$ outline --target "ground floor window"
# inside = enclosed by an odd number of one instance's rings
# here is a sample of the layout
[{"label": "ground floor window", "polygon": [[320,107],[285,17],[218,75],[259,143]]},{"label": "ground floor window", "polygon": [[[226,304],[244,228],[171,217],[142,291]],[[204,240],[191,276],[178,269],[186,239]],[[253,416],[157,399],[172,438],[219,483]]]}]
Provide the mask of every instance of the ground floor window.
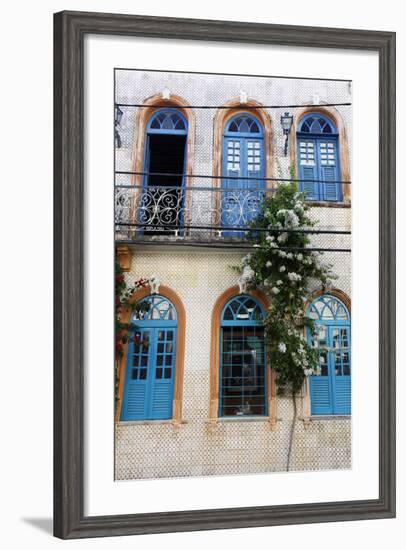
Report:
[{"label": "ground floor window", "polygon": [[131,334],[128,346],[123,401],[121,416],[122,421],[139,420],[172,419],[172,412],[175,372],[176,354],[177,316],[174,306],[164,296],[154,295],[143,299],[141,304],[147,306],[132,316],[131,321],[134,326],[134,330]]},{"label": "ground floor window", "polygon": [[221,316],[220,361],[219,417],[234,416],[267,415],[267,372],[263,322],[264,314],[261,306],[252,296],[240,295],[230,300],[224,308]]},{"label": "ground floor window", "polygon": [[324,348],[320,356],[320,364],[318,372],[310,378],[311,415],[351,414],[351,378],[350,315],[344,304],[333,295],[323,295],[314,300],[310,306],[308,312],[309,316],[315,321],[315,334],[311,335],[309,330],[308,338],[314,347]]}]

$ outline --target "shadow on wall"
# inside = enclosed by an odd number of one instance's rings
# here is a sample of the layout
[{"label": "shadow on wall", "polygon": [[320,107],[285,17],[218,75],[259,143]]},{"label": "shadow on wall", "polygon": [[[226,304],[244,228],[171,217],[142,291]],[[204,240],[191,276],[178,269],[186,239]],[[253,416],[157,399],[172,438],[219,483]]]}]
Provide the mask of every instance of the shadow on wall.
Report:
[{"label": "shadow on wall", "polygon": [[53,533],[53,522],[52,518],[21,518],[24,522],[35,527],[41,531],[45,532],[48,534],[52,535]]}]

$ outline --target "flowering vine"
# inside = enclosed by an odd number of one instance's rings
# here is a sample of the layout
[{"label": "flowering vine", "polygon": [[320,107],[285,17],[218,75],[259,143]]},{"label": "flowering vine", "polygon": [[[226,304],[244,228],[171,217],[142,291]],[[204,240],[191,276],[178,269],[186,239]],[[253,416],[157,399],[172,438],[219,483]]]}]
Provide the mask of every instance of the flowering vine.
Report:
[{"label": "flowering vine", "polygon": [[253,252],[244,257],[238,269],[241,274],[240,286],[248,288],[260,288],[269,298],[270,306],[265,318],[265,336],[269,351],[269,363],[275,373],[279,394],[289,387],[294,395],[300,390],[306,377],[320,371],[320,348],[313,348],[307,341],[303,334],[306,327],[314,334],[315,328],[313,320],[306,316],[305,305],[307,300],[310,283],[314,286],[317,281],[323,289],[329,288],[335,277],[331,270],[332,265],[324,261],[322,253],[306,249],[310,243],[309,232],[317,223],[309,217],[309,208],[305,201],[305,194],[297,191],[296,184],[292,182],[287,184],[280,184],[273,194],[264,200],[261,211],[251,224],[250,235],[254,241]]},{"label": "flowering vine", "polygon": [[[140,278],[134,281],[133,285],[127,286],[123,271],[118,261],[115,264],[115,355],[116,359],[115,364],[115,391],[116,401],[118,398],[118,390],[119,362],[124,352],[124,348],[136,326],[131,323],[122,322],[122,316],[124,312],[129,310],[134,311],[146,310],[148,303],[131,305],[131,297],[135,291],[149,284],[149,280],[144,278]],[[139,342],[139,334],[134,334],[134,340]]]}]

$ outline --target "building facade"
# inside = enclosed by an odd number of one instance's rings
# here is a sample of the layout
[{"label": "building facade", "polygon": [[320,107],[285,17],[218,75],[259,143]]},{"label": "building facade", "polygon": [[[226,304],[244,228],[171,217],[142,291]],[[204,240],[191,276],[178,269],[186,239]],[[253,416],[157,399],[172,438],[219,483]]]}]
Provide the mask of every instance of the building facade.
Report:
[{"label": "building facade", "polygon": [[[132,70],[116,70],[116,109],[115,188],[116,254],[129,283],[142,276],[153,282],[133,295],[133,304],[147,303],[146,313],[129,312],[127,320],[135,324],[138,339],[131,339],[120,362],[116,414],[116,480],[126,479],[218,475],[351,468],[351,373],[350,350],[351,282],[351,195],[350,188],[351,144],[351,82]],[[259,211],[262,198],[292,178],[306,194],[312,219],[317,220],[320,231],[312,235],[311,247],[324,251],[324,258],[333,264],[334,286],[324,293],[316,284],[308,290],[308,313],[320,326],[313,345],[327,347],[319,373],[309,376],[296,400],[297,412],[292,439],[293,396],[278,395],[272,365],[268,364],[261,322],[269,305],[262,290],[246,291],[232,266],[239,265],[252,246],[247,236],[247,226]],[[289,135],[283,133],[280,119],[286,113],[293,117]]]}]

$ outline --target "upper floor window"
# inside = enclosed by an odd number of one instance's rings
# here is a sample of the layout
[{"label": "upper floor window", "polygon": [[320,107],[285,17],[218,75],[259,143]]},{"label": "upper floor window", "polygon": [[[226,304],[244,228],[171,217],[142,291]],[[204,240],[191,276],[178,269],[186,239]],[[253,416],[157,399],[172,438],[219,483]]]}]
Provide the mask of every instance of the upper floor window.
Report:
[{"label": "upper floor window", "polygon": [[181,111],[171,108],[165,108],[154,112],[147,125],[145,142],[143,192],[139,204],[138,222],[141,232],[167,233],[178,229],[183,223],[183,216],[185,195],[184,190],[187,155],[187,140],[188,126],[187,121]]},{"label": "upper floor window", "polygon": [[297,160],[300,180],[299,189],[306,192],[307,199],[317,201],[342,201],[342,192],[340,180],[340,174],[338,144],[338,133],[332,121],[325,116],[317,113],[309,113],[300,120],[297,133]]},{"label": "upper floor window", "polygon": [[351,414],[351,362],[350,339],[350,315],[344,304],[333,295],[324,295],[315,299],[309,306],[308,314],[315,322],[316,333],[312,335],[308,331],[308,338],[314,347],[325,348],[320,354],[320,367],[318,373],[310,377],[310,387],[311,413],[315,415],[330,414]]},{"label": "upper floor window", "polygon": [[174,109],[164,109],[158,111],[154,113],[150,120],[148,125],[148,129],[150,133],[158,132],[160,133],[164,132],[185,134],[187,131],[187,123],[185,119],[182,114],[178,111]]},{"label": "upper floor window", "polygon": [[264,179],[265,174],[263,128],[258,119],[249,113],[242,113],[231,118],[225,126],[223,137],[222,156],[222,162],[221,223],[224,228],[223,234],[227,236],[238,236],[242,234],[236,230],[240,228],[244,229],[257,214],[262,196],[261,190],[265,187]]},{"label": "upper floor window", "polygon": [[160,295],[151,295],[138,302],[141,307],[139,312],[132,315],[131,322],[136,328],[131,334],[128,346],[121,420],[172,419],[172,409],[175,373],[177,325],[177,313],[175,308],[169,300]]},{"label": "upper floor window", "polygon": [[219,399],[219,416],[267,415],[267,375],[263,320],[264,314],[262,307],[253,297],[246,295],[240,295],[231,299],[224,307],[221,315],[220,328],[221,332],[220,343],[220,376]]}]

